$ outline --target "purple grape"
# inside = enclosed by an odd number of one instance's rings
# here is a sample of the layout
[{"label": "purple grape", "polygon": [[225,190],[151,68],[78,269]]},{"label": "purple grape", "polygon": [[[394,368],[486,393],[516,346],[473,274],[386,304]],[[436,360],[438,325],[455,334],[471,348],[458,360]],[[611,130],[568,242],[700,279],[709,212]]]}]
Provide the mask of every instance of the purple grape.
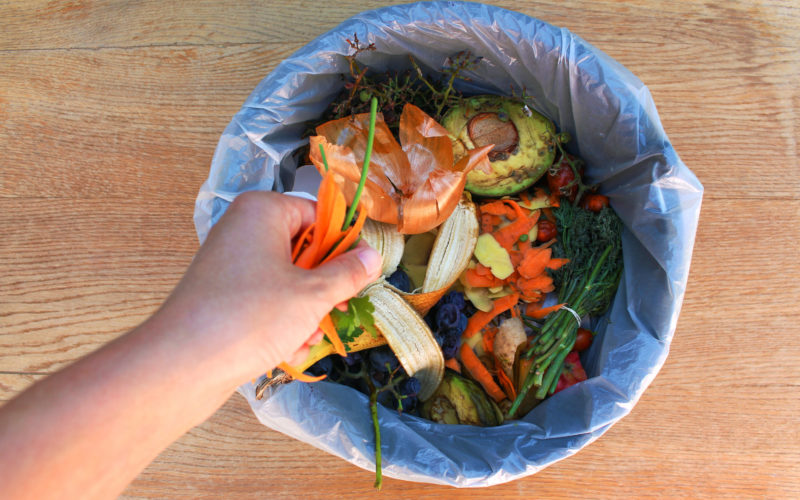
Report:
[{"label": "purple grape", "polygon": [[377,372],[385,373],[394,371],[399,365],[399,361],[391,349],[387,345],[369,350],[369,361],[371,369]]},{"label": "purple grape", "polygon": [[461,339],[460,335],[455,336],[452,335],[445,337],[442,347],[442,352],[445,359],[449,359],[455,357],[460,347],[461,343]]},{"label": "purple grape", "polygon": [[413,289],[409,276],[401,269],[397,269],[387,280],[389,284],[402,291],[408,293],[410,293]]},{"label": "purple grape", "polygon": [[446,294],[438,303],[440,306],[446,304],[451,304],[455,306],[461,312],[466,306],[466,302],[463,293],[456,291],[451,291]]},{"label": "purple grape", "polygon": [[347,366],[352,367],[363,361],[362,352],[349,352],[346,357],[343,357],[342,360]]},{"label": "purple grape", "polygon": [[323,375],[331,375],[334,369],[334,365],[333,360],[331,356],[326,357],[321,359],[306,370],[311,374],[315,376]]},{"label": "purple grape", "polygon": [[459,316],[461,316],[460,311],[456,305],[451,303],[445,303],[438,306],[436,314],[436,321],[437,329],[441,330],[457,328],[459,320]]},{"label": "purple grape", "polygon": [[399,384],[398,391],[401,394],[407,396],[416,396],[420,392],[421,388],[421,384],[417,378],[412,376],[404,380]]}]

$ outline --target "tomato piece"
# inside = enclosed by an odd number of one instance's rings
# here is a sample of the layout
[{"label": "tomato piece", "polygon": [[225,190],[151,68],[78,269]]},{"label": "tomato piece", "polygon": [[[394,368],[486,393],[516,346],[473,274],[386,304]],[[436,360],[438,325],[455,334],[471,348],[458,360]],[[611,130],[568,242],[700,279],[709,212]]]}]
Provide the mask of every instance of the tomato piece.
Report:
[{"label": "tomato piece", "polygon": [[556,225],[552,222],[548,220],[540,220],[538,223],[537,241],[544,242],[551,240],[557,236],[557,230]]},{"label": "tomato piece", "polygon": [[578,184],[575,180],[575,174],[569,162],[576,161],[575,157],[569,155],[565,157],[562,156],[559,161],[553,164],[548,171],[547,177],[547,181],[550,192],[559,195],[568,197],[570,201],[574,201],[578,188]]},{"label": "tomato piece", "polygon": [[593,334],[589,329],[579,328],[577,332],[577,336],[572,350],[580,352],[587,349],[591,346],[593,339]]},{"label": "tomato piece", "polygon": [[565,359],[563,371],[558,381],[555,393],[587,379],[588,378],[584,369],[582,366],[578,353],[573,351],[568,354]]},{"label": "tomato piece", "polygon": [[594,212],[599,212],[605,207],[609,206],[609,198],[606,196],[598,194],[587,194],[582,201],[582,205],[584,209]]}]

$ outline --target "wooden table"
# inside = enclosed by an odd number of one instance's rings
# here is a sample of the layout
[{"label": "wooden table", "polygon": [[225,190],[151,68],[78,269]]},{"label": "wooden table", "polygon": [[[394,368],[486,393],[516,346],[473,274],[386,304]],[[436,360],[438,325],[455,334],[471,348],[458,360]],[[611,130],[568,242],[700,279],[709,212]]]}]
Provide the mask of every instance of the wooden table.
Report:
[{"label": "wooden table", "polygon": [[[25,0],[0,4],[0,400],[7,400],[28,385],[130,329],[151,314],[176,283],[198,247],[191,218],[195,196],[206,175],[218,137],[254,86],[283,58],[348,17],[378,3],[354,0],[334,2],[142,2]],[[569,2],[523,1],[497,3],[572,30],[625,65],[649,86],[672,144],[706,188],[688,289],[670,356],[661,372],[630,415],[584,451],[531,477],[487,490],[461,490],[386,479],[384,496],[537,497],[800,497],[800,397],[800,337],[795,330],[800,322],[800,174],[797,143],[800,105],[800,10],[793,1],[726,2],[637,0],[626,4],[594,0]],[[372,473],[262,427],[241,397],[235,394],[214,416],[166,449],[125,492],[134,497],[353,496],[372,494]]]}]

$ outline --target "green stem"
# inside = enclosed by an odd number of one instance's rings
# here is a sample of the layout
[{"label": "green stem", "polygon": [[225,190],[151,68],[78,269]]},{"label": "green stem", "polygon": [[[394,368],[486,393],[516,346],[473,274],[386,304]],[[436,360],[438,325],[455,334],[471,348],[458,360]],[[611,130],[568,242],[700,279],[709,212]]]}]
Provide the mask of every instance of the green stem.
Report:
[{"label": "green stem", "polygon": [[362,168],[360,180],[352,203],[347,213],[342,230],[346,230],[350,225],[352,221],[367,179],[367,174],[373,147],[378,101],[374,96],[371,101],[370,114],[370,119],[368,137],[365,153],[364,162]]},{"label": "green stem", "polygon": [[326,172],[329,170],[328,164],[324,150],[324,148],[322,144],[320,142],[319,147],[322,161]]},{"label": "green stem", "polygon": [[536,397],[539,399],[544,399],[549,393],[551,388],[560,375],[563,370],[563,364],[565,359],[569,352],[565,349],[557,354],[549,366],[546,374],[536,393]]},{"label": "green stem", "polygon": [[370,409],[375,436],[375,463],[376,468],[375,472],[376,478],[373,486],[378,490],[380,490],[382,486],[382,469],[381,446],[381,439],[377,408],[377,398],[378,392],[371,382],[369,380],[370,390]]}]

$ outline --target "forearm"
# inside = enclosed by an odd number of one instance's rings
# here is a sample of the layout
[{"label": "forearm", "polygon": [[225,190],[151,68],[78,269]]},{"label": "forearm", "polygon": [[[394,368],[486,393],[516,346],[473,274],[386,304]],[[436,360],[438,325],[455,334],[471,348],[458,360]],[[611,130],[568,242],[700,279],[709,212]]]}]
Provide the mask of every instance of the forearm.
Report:
[{"label": "forearm", "polygon": [[[230,395],[244,375],[233,359],[236,350],[225,351],[224,347],[197,345],[197,322],[184,318],[192,312],[172,309],[159,313],[138,328],[52,377],[41,382],[8,404],[0,415],[0,491],[5,490],[4,498],[57,496],[61,498],[107,498],[118,494],[159,452],[192,427],[210,416]],[[205,349],[216,350],[213,356],[206,355]]]},{"label": "forearm", "polygon": [[105,347],[35,385],[0,409],[0,498],[105,498],[117,495],[162,449],[213,413],[228,398],[237,385],[285,361],[295,365],[307,357],[309,343],[320,342],[319,321],[335,305],[350,298],[380,274],[380,254],[362,245],[311,271],[292,265],[290,240],[313,221],[314,207],[310,202],[273,193],[250,192],[239,196],[211,232],[185,275],[161,309],[144,324]]}]

